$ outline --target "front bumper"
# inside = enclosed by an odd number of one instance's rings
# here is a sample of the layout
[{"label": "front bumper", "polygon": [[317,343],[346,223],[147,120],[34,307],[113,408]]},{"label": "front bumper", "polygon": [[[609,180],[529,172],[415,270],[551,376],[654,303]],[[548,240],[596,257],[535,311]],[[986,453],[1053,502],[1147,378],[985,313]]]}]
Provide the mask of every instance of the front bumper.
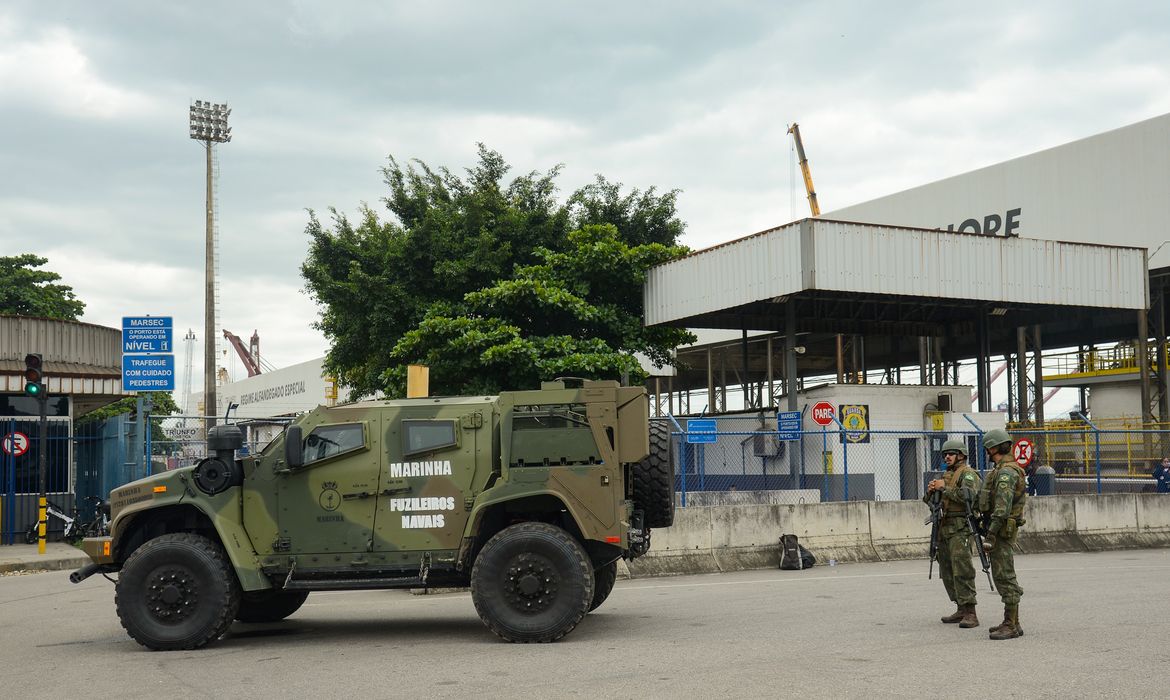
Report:
[{"label": "front bumper", "polygon": [[113,563],[112,546],[112,538],[108,536],[85,539],[81,542],[81,548],[91,559],[95,564],[102,565],[108,565]]}]

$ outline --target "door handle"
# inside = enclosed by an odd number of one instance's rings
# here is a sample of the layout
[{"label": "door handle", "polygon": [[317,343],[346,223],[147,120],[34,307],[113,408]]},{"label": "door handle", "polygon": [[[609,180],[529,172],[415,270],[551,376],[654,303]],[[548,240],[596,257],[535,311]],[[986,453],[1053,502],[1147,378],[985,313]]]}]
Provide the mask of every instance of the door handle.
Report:
[{"label": "door handle", "polygon": [[413,489],[408,485],[406,486],[402,486],[387,488],[380,492],[382,496],[388,496],[401,493],[408,493]]},{"label": "door handle", "polygon": [[373,495],[373,494],[363,491],[361,492],[351,493],[342,495],[343,500],[353,500],[364,499],[369,497]]}]

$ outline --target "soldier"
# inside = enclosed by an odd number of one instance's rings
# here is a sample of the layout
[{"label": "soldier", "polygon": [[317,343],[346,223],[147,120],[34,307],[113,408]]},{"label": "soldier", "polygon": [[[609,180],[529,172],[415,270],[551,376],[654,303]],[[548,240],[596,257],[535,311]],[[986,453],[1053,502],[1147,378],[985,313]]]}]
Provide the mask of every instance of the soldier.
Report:
[{"label": "soldier", "polygon": [[972,505],[981,487],[979,475],[967,461],[967,450],[962,440],[951,439],[942,444],[942,454],[948,468],[944,476],[929,483],[927,493],[923,500],[929,503],[933,493],[940,490],[943,511],[939,531],[938,554],[939,572],[948,596],[958,606],[955,612],[940,619],[945,623],[958,623],[960,628],[973,628],[979,625],[976,610],[975,570],[971,560],[971,531],[966,518],[968,507]]},{"label": "soldier", "polygon": [[1004,621],[991,629],[989,635],[992,640],[1012,639],[1024,635],[1019,623],[1018,606],[1023,592],[1017,581],[1014,566],[1013,546],[1016,541],[1018,528],[1024,525],[1023,510],[1026,499],[1024,471],[1015,461],[1012,455],[1012,439],[1004,429],[993,429],[984,436],[983,445],[989,458],[995,464],[979,494],[979,509],[988,530],[983,548],[989,552],[992,575],[1004,605]]}]

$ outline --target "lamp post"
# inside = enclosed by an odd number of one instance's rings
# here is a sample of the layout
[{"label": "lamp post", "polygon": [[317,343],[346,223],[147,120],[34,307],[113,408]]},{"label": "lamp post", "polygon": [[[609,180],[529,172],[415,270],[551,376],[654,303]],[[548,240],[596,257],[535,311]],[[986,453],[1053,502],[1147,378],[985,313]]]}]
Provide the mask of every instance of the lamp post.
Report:
[{"label": "lamp post", "polygon": [[206,217],[205,302],[204,401],[204,415],[210,416],[205,429],[214,424],[214,418],[217,413],[216,380],[215,325],[215,222],[214,215],[213,144],[231,142],[231,128],[227,122],[231,111],[227,104],[215,104],[197,99],[190,109],[189,127],[191,139],[202,142],[206,152]]}]

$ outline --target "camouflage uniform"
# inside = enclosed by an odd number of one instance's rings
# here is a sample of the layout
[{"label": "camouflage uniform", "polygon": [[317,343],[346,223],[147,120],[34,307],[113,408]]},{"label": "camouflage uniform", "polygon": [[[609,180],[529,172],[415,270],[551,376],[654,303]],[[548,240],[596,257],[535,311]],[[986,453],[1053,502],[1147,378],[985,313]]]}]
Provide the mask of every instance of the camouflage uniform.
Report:
[{"label": "camouflage uniform", "polygon": [[[962,618],[963,608],[969,608],[973,611],[976,604],[975,571],[971,558],[971,532],[965,518],[968,502],[973,502],[981,487],[979,476],[964,457],[946,471],[942,478],[946,484],[942,491],[943,518],[939,528],[938,556],[939,572],[948,596],[960,609],[953,615],[942,619],[948,622],[959,622]],[[927,494],[923,499],[928,504],[932,494]]]},{"label": "camouflage uniform", "polygon": [[1018,528],[1024,525],[1023,511],[1027,496],[1024,470],[1009,456],[997,464],[989,474],[979,497],[979,505],[985,519],[990,519],[986,544],[990,546],[990,561],[993,578],[1005,607],[1005,622],[991,630],[993,638],[1012,638],[1008,636],[996,637],[997,631],[1010,624],[1020,633],[1010,636],[1021,636],[1022,632],[1018,625],[1018,605],[1023,592],[1017,581],[1014,565],[1013,547],[1017,539]]}]

